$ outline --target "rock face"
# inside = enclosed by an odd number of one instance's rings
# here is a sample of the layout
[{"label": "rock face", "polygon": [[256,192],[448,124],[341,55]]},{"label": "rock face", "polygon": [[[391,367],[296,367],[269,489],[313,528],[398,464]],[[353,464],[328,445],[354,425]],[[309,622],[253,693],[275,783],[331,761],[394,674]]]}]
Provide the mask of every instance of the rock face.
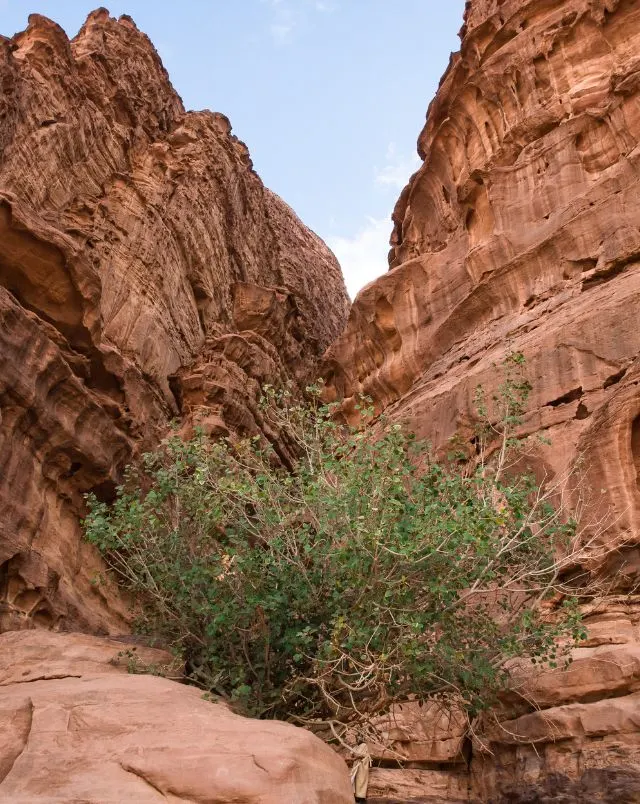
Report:
[{"label": "rock face", "polygon": [[72,42],[55,23],[34,14],[27,29],[12,39],[0,38],[0,505],[0,631],[35,626],[113,633],[125,630],[125,609],[112,586],[91,584],[101,565],[94,552],[81,542],[78,522],[84,492],[92,488],[108,499],[123,467],[139,449],[152,445],[171,419],[182,414],[186,420],[205,404],[209,429],[260,430],[254,396],[264,381],[307,378],[318,356],[341,331],[349,304],[339,268],[330,252],[281,200],[265,188],[253,170],[247,149],[231,132],[229,121],[218,113],[185,111],[151,44],[127,16],[115,21],[103,8],[93,13]]},{"label": "rock face", "polygon": [[[456,432],[464,433],[474,418],[474,391],[480,383],[490,395],[502,379],[498,366],[510,350],[524,352],[532,393],[523,433],[543,433],[552,445],[539,451],[537,469],[558,478],[584,456],[585,483],[600,514],[608,512],[607,542],[613,547],[623,535],[632,540],[606,568],[613,588],[587,618],[592,637],[570,674],[557,674],[530,690],[542,713],[521,713],[493,735],[486,751],[474,745],[466,800],[510,802],[640,801],[640,726],[638,700],[638,652],[637,541],[640,523],[640,206],[640,5],[634,0],[468,0],[461,53],[453,56],[418,142],[423,164],[401,195],[395,210],[389,273],[360,292],[344,334],[329,351],[326,366],[337,397],[366,393],[397,419],[408,419],[418,433],[440,448]],[[440,801],[448,783],[444,778],[429,799],[428,789],[416,783],[404,800]],[[448,773],[467,774],[468,755],[447,761]],[[424,773],[443,768],[437,753],[418,767]],[[375,795],[394,797],[383,785]],[[460,799],[458,787],[448,797]]]},{"label": "rock face", "polygon": [[[532,389],[522,434],[545,433],[535,467],[549,477],[559,477],[582,459],[586,485],[607,515],[606,540],[626,546],[605,566],[610,592],[586,612],[589,635],[570,670],[527,679],[522,699],[508,702],[499,722],[481,740],[469,741],[458,723],[405,706],[385,724],[387,744],[374,748],[371,802],[495,802],[497,804],[640,800],[640,7],[635,0],[468,0],[461,52],[453,57],[418,142],[424,164],[402,193],[394,213],[390,273],[366,288],[353,306],[346,329],[326,354],[325,369],[336,397],[366,394],[439,448],[474,422],[474,393],[480,383],[489,393],[502,381],[497,367],[510,350],[523,352]],[[0,628],[82,629],[115,634],[126,629],[126,607],[109,583],[92,584],[102,564],[80,538],[82,492],[94,488],[105,499],[111,495],[122,468],[141,449],[153,445],[172,417],[188,426],[195,416],[212,433],[257,432],[263,427],[255,401],[259,384],[289,378],[294,384],[312,376],[317,358],[342,331],[348,299],[334,258],[281,201],[261,185],[244,146],[232,134],[226,117],[208,112],[186,114],[150,43],[127,17],[114,20],[103,9],[93,13],[74,41],[42,16],[11,40],[0,39]],[[110,661],[115,642],[29,631],[0,636],[0,800],[349,801],[343,765],[312,738],[281,724],[255,724],[203,701],[197,692],[160,678],[126,676]],[[143,661],[163,662],[159,653],[140,651]]]},{"label": "rock face", "polygon": [[[351,804],[353,797],[346,765],[332,750],[308,732],[278,721],[249,721],[220,705],[203,700],[201,691],[152,675],[130,675],[113,660],[124,646],[113,640],[77,635],[23,631],[0,635],[0,715],[3,727],[0,737],[0,801],[21,804],[81,801],[90,804],[119,804],[123,802],[189,802],[225,804]],[[162,664],[167,656],[160,651],[137,648],[141,663]]]}]

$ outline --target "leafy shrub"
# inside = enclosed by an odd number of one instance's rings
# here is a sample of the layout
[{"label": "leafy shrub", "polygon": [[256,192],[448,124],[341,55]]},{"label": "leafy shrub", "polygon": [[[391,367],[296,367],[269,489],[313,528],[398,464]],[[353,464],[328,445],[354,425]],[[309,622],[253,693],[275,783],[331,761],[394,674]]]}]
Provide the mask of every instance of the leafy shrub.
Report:
[{"label": "leafy shrub", "polygon": [[[505,470],[528,386],[510,377],[494,403],[501,419],[479,431],[479,456],[468,469],[431,460],[428,449],[397,425],[379,417],[370,428],[353,429],[337,422],[332,407],[321,404],[315,390],[309,403],[297,404],[287,393],[265,388],[264,416],[297,458],[293,466],[260,437],[212,441],[199,431],[187,442],[173,434],[137,468],[131,468],[112,506],[90,497],[85,532],[141,605],[139,627],[174,645],[186,659],[193,676],[208,690],[240,702],[253,716],[285,718],[307,724],[330,722],[337,737],[344,728],[362,727],[393,702],[406,699],[451,701],[473,714],[492,704],[510,679],[505,665],[514,656],[554,665],[566,657],[566,648],[583,634],[575,603],[567,598],[551,618],[539,604],[558,592],[563,567],[576,539],[576,524],[550,504],[550,495],[529,476],[514,476]],[[493,464],[486,462],[489,441],[498,443]],[[372,411],[362,409],[363,419],[372,419]]]}]

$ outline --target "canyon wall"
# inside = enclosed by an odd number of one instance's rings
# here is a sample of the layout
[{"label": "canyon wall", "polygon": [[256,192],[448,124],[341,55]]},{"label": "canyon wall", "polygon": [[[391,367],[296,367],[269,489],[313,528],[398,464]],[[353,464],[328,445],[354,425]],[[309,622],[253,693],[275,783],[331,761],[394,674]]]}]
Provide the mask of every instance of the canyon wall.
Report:
[{"label": "canyon wall", "polygon": [[155,443],[174,417],[186,421],[204,407],[209,432],[257,432],[261,425],[255,397],[262,382],[307,379],[320,355],[342,330],[349,304],[339,267],[330,251],[256,175],[246,146],[232,134],[229,122],[221,113],[186,112],[150,42],[127,16],[115,20],[102,8],[92,13],[73,41],[52,21],[33,14],[26,30],[9,39],[0,37],[0,496],[0,631],[34,627],[113,633],[127,631],[126,608],[112,584],[101,578],[101,561],[81,537],[82,494],[90,489],[109,500],[124,465],[139,451]]},{"label": "canyon wall", "polygon": [[586,611],[590,638],[578,651],[571,671],[543,676],[529,691],[529,702],[485,740],[464,748],[456,734],[425,735],[417,728],[400,729],[397,746],[407,753],[409,768],[374,771],[374,800],[542,802],[637,801],[640,794],[640,598],[636,593],[640,523],[640,5],[636,0],[468,0],[460,53],[453,56],[417,143],[423,164],[402,193],[395,209],[389,272],[358,294],[345,332],[327,354],[327,371],[335,395],[349,402],[362,392],[440,449],[455,432],[472,434],[478,384],[490,394],[502,380],[500,365],[510,350],[526,356],[525,374],[533,387],[521,435],[541,433],[550,444],[538,448],[535,466],[541,475],[556,479],[580,464],[594,515],[605,515],[609,526],[603,537],[611,547],[626,542],[605,568],[610,592]]},{"label": "canyon wall", "polygon": [[[109,500],[125,464],[160,438],[173,418],[187,425],[197,415],[210,434],[264,430],[255,398],[261,383],[312,378],[322,352],[330,388],[349,405],[361,392],[441,449],[455,432],[472,435],[476,386],[492,391],[501,381],[500,363],[510,351],[523,351],[532,392],[521,435],[544,434],[534,463],[541,476],[559,477],[579,461],[597,513],[607,516],[607,544],[625,544],[604,568],[611,588],[585,611],[590,634],[569,671],[540,674],[484,740],[468,740],[459,724],[406,707],[389,719],[388,740],[395,753],[375,757],[370,801],[557,803],[615,800],[624,804],[640,797],[640,596],[636,595],[640,506],[640,76],[640,8],[635,0],[469,0],[459,54],[453,56],[418,142],[423,165],[403,192],[395,209],[389,272],[360,293],[346,322],[348,302],[339,268],[330,252],[256,176],[247,150],[220,113],[185,111],[149,41],[128,18],[95,11],[72,41],[51,21],[32,15],[27,30],[0,45],[0,632],[36,628],[115,634],[128,631],[126,602],[103,576],[100,558],[81,539],[82,494],[90,489]],[[13,730],[0,752],[0,775],[13,793],[38,774],[9,774],[27,743],[33,711],[70,708],[76,697],[73,667],[60,678],[39,678],[30,704],[11,675],[4,707]],[[107,646],[92,642],[47,643],[56,635],[5,635],[5,647],[28,646],[24,666],[72,661],[98,650],[106,668]],[[113,744],[115,790],[122,774],[153,800],[176,785],[162,763],[131,771]],[[129,683],[93,679],[87,706],[109,688],[119,702],[137,695]],[[193,695],[157,686],[162,701],[184,700],[189,719],[199,706]],[[150,736],[152,750],[170,748],[172,736]],[[127,727],[135,735],[146,724],[134,718]],[[112,728],[105,709],[99,727]],[[200,784],[199,765],[188,784]],[[185,798],[200,800],[187,784]]]}]

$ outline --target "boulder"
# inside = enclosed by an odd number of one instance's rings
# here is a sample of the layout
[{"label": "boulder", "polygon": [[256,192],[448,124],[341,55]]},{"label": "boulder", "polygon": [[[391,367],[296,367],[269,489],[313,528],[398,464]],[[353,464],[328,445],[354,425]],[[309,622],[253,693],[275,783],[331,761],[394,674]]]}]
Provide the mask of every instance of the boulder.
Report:
[{"label": "boulder", "polygon": [[[353,797],[347,767],[339,756],[312,734],[284,722],[251,720],[232,712],[227,706],[205,700],[202,691],[159,676],[128,674],[118,655],[125,651],[133,652],[131,644],[81,635],[25,631],[0,634],[0,801],[15,804],[58,804],[83,801],[87,804],[120,804],[124,802],[195,802],[209,804],[351,804]],[[163,652],[137,646],[138,669],[154,669],[170,658]]]}]

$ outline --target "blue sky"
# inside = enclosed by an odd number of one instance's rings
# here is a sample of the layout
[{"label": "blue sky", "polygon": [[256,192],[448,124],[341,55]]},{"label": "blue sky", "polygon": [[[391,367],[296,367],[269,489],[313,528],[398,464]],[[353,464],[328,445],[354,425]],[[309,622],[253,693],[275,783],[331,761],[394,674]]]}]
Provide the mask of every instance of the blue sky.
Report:
[{"label": "blue sky", "polygon": [[[170,0],[113,0],[105,3],[114,17],[127,12],[154,42],[187,109],[209,108],[227,114],[237,135],[248,144],[256,168],[266,184],[284,198],[307,224],[332,246],[340,259],[351,294],[386,269],[391,210],[403,186],[418,164],[415,145],[428,107],[453,50],[457,50],[465,0]],[[35,12],[51,17],[73,36],[98,0],[0,0],[0,33],[9,36],[25,27],[28,13]]]}]

